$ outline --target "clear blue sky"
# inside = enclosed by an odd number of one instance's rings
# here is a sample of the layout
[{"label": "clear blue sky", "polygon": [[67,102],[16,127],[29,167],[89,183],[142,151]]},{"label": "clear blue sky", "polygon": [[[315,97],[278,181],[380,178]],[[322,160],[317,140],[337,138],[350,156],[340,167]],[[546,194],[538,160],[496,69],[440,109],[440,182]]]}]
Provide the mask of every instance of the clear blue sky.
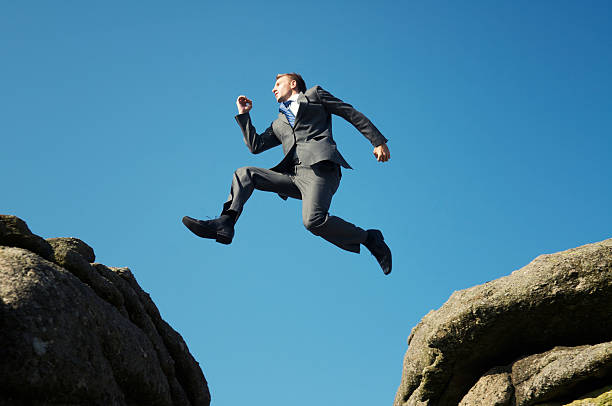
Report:
[{"label": "clear blue sky", "polygon": [[[437,308],[454,292],[511,273],[537,256],[612,237],[611,153],[612,149],[612,2],[544,1],[395,2],[385,1],[315,1],[281,6],[271,2],[120,2],[36,1],[0,3],[0,146],[0,212],[17,215],[42,237],[75,236],[94,246],[99,263],[130,267],[169,323],[182,334],[207,377],[215,406],[253,405],[272,406],[352,405],[363,406],[391,404],[399,381],[409,331],[429,310]],[[216,217],[228,193],[233,170],[244,165],[271,167],[282,158],[280,147],[257,156],[249,154],[234,118],[236,96],[245,94],[254,101],[252,116],[257,129],[264,130],[277,115],[277,105],[271,91],[277,72],[300,71],[309,87],[317,84],[364,112],[390,140],[391,162],[382,165],[374,160],[370,143],[341,118],[334,118],[334,135],[341,151],[356,170],[345,172],[331,211],[366,228],[381,227],[394,253],[394,273],[385,278],[371,255],[346,253],[307,232],[301,224],[300,203],[259,192],[249,201],[230,247],[199,239],[181,225],[181,216]]]}]

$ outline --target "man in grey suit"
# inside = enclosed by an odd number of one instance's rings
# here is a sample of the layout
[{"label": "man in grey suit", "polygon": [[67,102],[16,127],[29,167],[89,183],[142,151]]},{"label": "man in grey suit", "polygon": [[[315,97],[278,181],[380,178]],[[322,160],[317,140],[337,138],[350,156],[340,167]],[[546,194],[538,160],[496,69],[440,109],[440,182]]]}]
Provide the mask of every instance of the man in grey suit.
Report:
[{"label": "man in grey suit", "polygon": [[339,152],[332,136],[332,114],[342,117],[358,129],[374,146],[374,155],[380,163],[390,160],[390,153],[386,144],[387,140],[373,124],[362,113],[318,86],[307,89],[303,78],[297,73],[278,74],[273,92],[280,106],[278,118],[263,133],[257,133],[249,114],[253,104],[246,96],[240,95],[236,102],[239,114],[235,117],[242,131],[245,143],[252,153],[256,154],[282,144],[284,157],[280,163],[271,169],[252,167],[239,168],[234,174],[230,193],[219,218],[212,220],[199,220],[187,216],[183,218],[184,225],[195,234],[203,238],[215,239],[219,243],[230,244],[234,235],[234,226],[245,204],[255,189],[277,193],[284,198],[290,197],[302,200],[302,218],[306,229],[345,250],[359,253],[361,243],[375,256],[385,274],[389,274],[392,268],[391,251],[385,242],[380,230],[365,230],[328,213],[332,198],[340,183],[341,167],[352,169]]}]

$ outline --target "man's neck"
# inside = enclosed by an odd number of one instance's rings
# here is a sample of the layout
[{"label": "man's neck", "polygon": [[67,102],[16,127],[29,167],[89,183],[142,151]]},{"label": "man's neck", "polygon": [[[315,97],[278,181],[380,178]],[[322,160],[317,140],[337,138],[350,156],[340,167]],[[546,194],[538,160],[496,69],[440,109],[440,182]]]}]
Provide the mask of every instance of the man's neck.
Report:
[{"label": "man's neck", "polygon": [[292,95],[288,97],[286,101],[290,101],[289,100],[293,101],[297,100],[298,97],[301,92],[295,92],[293,93],[292,94]]}]

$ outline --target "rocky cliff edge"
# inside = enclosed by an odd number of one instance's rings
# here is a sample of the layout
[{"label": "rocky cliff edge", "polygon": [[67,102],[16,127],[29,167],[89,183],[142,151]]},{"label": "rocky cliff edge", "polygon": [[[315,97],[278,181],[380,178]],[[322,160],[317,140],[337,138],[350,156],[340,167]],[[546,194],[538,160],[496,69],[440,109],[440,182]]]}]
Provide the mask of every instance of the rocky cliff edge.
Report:
[{"label": "rocky cliff edge", "polygon": [[200,367],[190,353],[182,337],[165,322],[148,294],[143,291],[128,268],[115,268],[96,263],[93,249],[77,238],[55,238],[46,240],[32,233],[24,221],[14,216],[0,215],[0,360],[0,405],[20,406],[69,405],[96,405],[207,406],[211,403],[208,386]]},{"label": "rocky cliff edge", "polygon": [[395,406],[437,405],[488,406],[561,405],[583,398],[576,405],[612,405],[612,322],[612,239],[557,253],[540,256],[524,267],[505,277],[471,288],[454,293],[441,308],[426,315],[412,331],[408,340],[409,346],[405,356],[401,382],[394,402]]}]

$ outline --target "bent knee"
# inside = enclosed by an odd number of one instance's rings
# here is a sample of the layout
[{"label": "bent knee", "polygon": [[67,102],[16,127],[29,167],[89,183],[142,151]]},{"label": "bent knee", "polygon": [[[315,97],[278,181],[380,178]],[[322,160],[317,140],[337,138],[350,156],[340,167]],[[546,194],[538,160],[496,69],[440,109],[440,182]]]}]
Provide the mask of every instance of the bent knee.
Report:
[{"label": "bent knee", "polygon": [[319,235],[327,219],[327,215],[322,215],[318,216],[312,216],[303,218],[303,224],[306,229],[310,232],[316,235]]},{"label": "bent knee", "polygon": [[247,166],[243,167],[241,167],[235,170],[235,176],[239,178],[251,177],[252,173],[252,171],[251,171],[253,167]]}]

